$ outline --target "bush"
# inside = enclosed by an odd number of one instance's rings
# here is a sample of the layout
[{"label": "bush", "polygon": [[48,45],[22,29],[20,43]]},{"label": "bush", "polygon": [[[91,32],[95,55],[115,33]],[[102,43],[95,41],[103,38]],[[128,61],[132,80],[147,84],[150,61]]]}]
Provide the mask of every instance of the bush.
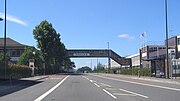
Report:
[{"label": "bush", "polygon": [[121,70],[120,74],[129,75],[134,75],[138,76],[138,71],[140,71],[140,75],[143,76],[150,76],[150,68],[125,68],[121,69]]},{"label": "bush", "polygon": [[[11,76],[13,78],[17,78],[30,77],[32,72],[32,69],[30,67],[23,65],[19,65],[11,63],[10,62],[7,66],[6,71],[6,79],[10,77]],[[1,78],[5,77],[4,76],[4,69],[5,68],[1,67],[0,74],[1,72]],[[1,66],[4,66],[2,64],[1,64]]]}]

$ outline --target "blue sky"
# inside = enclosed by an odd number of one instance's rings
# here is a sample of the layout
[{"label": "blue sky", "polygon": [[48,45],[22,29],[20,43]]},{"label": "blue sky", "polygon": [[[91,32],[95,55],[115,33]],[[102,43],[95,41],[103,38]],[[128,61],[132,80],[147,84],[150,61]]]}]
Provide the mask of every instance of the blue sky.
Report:
[{"label": "blue sky", "polygon": [[[110,44],[110,48],[122,56],[126,56],[131,55],[137,53],[142,43],[140,36],[143,32],[146,32],[147,43],[152,44],[163,44],[165,37],[165,19],[164,0],[7,0],[7,12],[8,16],[7,29],[7,36],[16,40],[21,43],[29,45],[36,46],[36,42],[33,37],[33,30],[42,20],[46,20],[52,24],[56,31],[60,33],[62,41],[68,49],[107,49],[107,42],[111,43]],[[168,13],[169,37],[180,34],[180,0],[168,0]],[[78,67],[81,66],[90,64],[91,59],[73,59]],[[3,17],[4,13],[4,0],[0,0],[0,17]],[[3,37],[4,26],[3,22],[0,22],[0,37]],[[99,59],[99,61],[103,63],[107,62],[107,59]],[[93,59],[93,64],[95,64],[97,60]]]}]

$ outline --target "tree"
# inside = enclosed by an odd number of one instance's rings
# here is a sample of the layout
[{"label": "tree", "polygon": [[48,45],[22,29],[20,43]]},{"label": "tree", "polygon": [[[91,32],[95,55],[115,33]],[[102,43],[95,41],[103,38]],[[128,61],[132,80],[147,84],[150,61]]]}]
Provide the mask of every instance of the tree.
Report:
[{"label": "tree", "polygon": [[[4,53],[0,53],[0,62],[1,64],[4,60]],[[6,54],[6,61],[10,61],[10,59],[11,59],[9,54]]]},{"label": "tree", "polygon": [[104,64],[98,63],[97,68],[97,70],[101,70],[100,71],[105,69],[103,65]]},{"label": "tree", "polygon": [[51,23],[49,23],[45,20],[41,22],[40,25],[36,26],[34,30],[33,31],[34,37],[37,41],[37,46],[40,50],[44,59],[46,64],[47,64],[46,67],[50,66],[52,64],[56,64],[56,67],[60,67],[62,63],[65,58],[66,53],[66,49],[64,45],[61,41],[60,36],[60,34],[56,32],[56,31],[53,27]]},{"label": "tree", "polygon": [[105,69],[103,64],[99,63],[98,62],[97,67],[94,67],[94,72],[105,72]]},{"label": "tree", "polygon": [[35,61],[35,67],[36,67],[40,68],[42,64],[41,65],[42,61],[42,60],[40,56],[41,56],[40,53],[41,52],[34,47],[26,47],[26,49],[25,50],[19,58],[17,64],[26,65],[28,66],[29,64],[29,59],[34,59]]},{"label": "tree", "polygon": [[75,68],[75,63],[70,60],[69,58],[66,58],[64,62],[64,69],[68,70],[74,68]]},{"label": "tree", "polygon": [[83,73],[87,72],[88,73],[92,72],[92,69],[90,67],[86,66],[83,67],[79,68],[78,68],[77,72],[79,73]]}]

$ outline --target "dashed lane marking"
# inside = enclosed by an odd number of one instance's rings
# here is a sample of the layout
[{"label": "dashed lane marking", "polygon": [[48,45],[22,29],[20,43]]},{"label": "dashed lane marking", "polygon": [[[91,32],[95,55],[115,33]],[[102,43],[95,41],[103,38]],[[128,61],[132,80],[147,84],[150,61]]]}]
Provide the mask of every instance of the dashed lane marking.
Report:
[{"label": "dashed lane marking", "polygon": [[100,87],[98,84],[94,83],[97,87]]},{"label": "dashed lane marking", "polygon": [[93,80],[88,80],[91,82],[93,82]]},{"label": "dashed lane marking", "polygon": [[112,97],[112,98],[116,99],[118,98],[106,90],[104,88],[103,91]]}]

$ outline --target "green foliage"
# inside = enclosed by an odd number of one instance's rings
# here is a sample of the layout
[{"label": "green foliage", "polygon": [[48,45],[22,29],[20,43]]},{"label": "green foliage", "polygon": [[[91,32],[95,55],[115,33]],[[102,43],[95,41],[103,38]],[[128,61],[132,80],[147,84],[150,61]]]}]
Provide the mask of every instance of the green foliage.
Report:
[{"label": "green foliage", "polygon": [[[14,64],[10,63],[7,65],[6,72],[6,79],[9,79],[10,75],[12,78],[19,78],[26,77],[30,77],[32,72],[32,69],[28,67],[29,66]],[[1,68],[0,71],[2,74],[0,74],[0,78],[4,78],[4,68]],[[1,62],[0,65],[2,65]]]},{"label": "green foliage", "polygon": [[92,72],[92,69],[89,67],[87,66],[83,66],[85,67],[78,68],[77,72],[80,73],[88,72],[88,73]]},{"label": "green foliage", "polygon": [[64,45],[61,41],[60,36],[60,34],[56,32],[56,31],[53,27],[51,23],[49,23],[45,20],[41,22],[40,25],[36,26],[34,30],[33,31],[34,37],[37,41],[37,45],[41,52],[46,64],[46,66],[50,66],[52,64],[56,64],[56,67],[60,67],[62,64],[63,60],[65,60],[66,50],[65,46]]},{"label": "green foliage", "polygon": [[19,58],[17,64],[23,65],[27,65],[28,67],[29,63],[29,59],[34,59],[35,61],[35,67],[40,67],[42,62],[42,59],[40,57],[40,52],[34,47],[26,47],[25,51],[23,53]]},{"label": "green foliage", "polygon": [[[3,62],[4,60],[4,54],[2,53],[0,53],[0,62]],[[6,54],[6,61],[10,61],[10,57],[9,54]]]},{"label": "green foliage", "polygon": [[31,76],[32,70],[30,67],[23,65],[12,64],[8,64],[7,73],[7,74],[13,76],[11,77],[18,78],[27,77]]},{"label": "green foliage", "polygon": [[64,68],[67,69],[73,69],[71,68],[75,67],[75,63],[70,60],[68,57],[66,60],[65,58],[64,64]]},{"label": "green foliage", "polygon": [[143,76],[150,76],[150,68],[130,68],[126,69],[128,68],[123,68],[122,70],[121,68],[120,74],[129,75],[134,75],[138,76],[138,71],[140,71],[140,75]]},{"label": "green foliage", "polygon": [[105,73],[106,71],[103,64],[99,63],[98,64],[96,68],[95,66],[93,72],[96,72]]}]

